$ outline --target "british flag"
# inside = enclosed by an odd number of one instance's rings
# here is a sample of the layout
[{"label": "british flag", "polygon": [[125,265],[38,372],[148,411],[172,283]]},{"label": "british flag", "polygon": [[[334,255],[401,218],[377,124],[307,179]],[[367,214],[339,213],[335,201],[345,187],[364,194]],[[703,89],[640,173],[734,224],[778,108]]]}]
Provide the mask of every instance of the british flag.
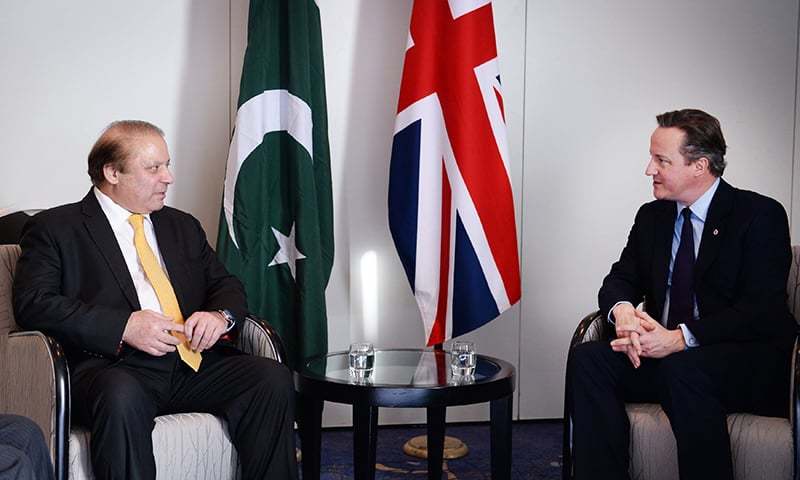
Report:
[{"label": "british flag", "polygon": [[389,218],[390,230],[422,315],[428,345],[434,345],[476,329],[493,319],[520,299],[520,278],[513,199],[509,173],[506,132],[491,4],[490,0],[416,0],[413,7],[395,125],[389,184]]}]

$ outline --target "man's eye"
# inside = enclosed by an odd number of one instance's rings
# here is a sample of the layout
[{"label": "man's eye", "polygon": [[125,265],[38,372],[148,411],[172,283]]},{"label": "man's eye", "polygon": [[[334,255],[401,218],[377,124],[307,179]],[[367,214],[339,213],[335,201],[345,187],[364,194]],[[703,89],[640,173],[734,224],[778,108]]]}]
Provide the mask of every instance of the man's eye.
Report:
[{"label": "man's eye", "polygon": [[149,170],[154,173],[158,171],[159,167],[159,166],[155,165],[157,166],[153,166],[149,167]]}]

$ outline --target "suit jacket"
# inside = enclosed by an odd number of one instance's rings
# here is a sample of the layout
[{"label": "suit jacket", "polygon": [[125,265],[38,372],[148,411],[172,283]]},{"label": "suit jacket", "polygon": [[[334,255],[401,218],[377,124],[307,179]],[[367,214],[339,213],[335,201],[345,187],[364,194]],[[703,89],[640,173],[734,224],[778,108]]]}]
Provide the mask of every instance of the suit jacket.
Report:
[{"label": "suit jacket", "polygon": [[[791,259],[788,220],[784,209],[777,201],[756,193],[735,188],[721,180],[709,208],[694,269],[694,289],[700,318],[686,323],[701,345],[725,342],[767,341],[783,348],[791,348],[798,326],[788,309],[786,288]],[[661,320],[665,301],[674,224],[677,215],[676,202],[657,200],[641,206],[620,258],[612,267],[599,292],[599,303],[602,314],[606,315],[617,301],[629,301],[635,305],[644,300],[647,312],[656,320]]]},{"label": "suit jacket", "polygon": [[[57,207],[37,214],[26,225],[20,244],[22,252],[17,265],[13,289],[14,308],[17,321],[22,327],[43,331],[61,342],[72,368],[90,357],[105,357],[111,359],[128,354],[133,349],[119,347],[124,329],[131,313],[141,309],[133,282],[113,231],[94,194],[91,190],[80,202]],[[238,320],[246,313],[246,301],[242,284],[226,271],[207,242],[203,228],[193,216],[169,207],[165,207],[150,215],[163,260],[182,312],[185,318],[198,311],[230,310]],[[224,341],[219,341],[215,348],[224,347]]]}]

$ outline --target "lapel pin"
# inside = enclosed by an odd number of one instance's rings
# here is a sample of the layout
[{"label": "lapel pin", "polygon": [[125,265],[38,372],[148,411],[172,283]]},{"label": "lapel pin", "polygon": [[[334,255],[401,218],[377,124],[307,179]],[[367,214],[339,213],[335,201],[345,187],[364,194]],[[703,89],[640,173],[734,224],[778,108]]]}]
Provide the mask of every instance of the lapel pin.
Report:
[{"label": "lapel pin", "polygon": [[719,230],[715,228],[712,233],[715,237],[716,236],[719,234]]}]

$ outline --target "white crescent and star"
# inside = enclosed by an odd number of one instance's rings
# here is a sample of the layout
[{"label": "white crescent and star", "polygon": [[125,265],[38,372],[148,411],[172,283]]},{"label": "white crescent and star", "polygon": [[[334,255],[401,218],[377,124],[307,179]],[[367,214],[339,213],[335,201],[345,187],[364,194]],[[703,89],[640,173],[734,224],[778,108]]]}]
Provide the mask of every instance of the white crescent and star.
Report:
[{"label": "white crescent and star", "polygon": [[[276,131],[285,131],[304,148],[313,162],[313,141],[312,136],[313,124],[310,106],[303,100],[285,89],[267,90],[243,103],[238,109],[235,128],[229,151],[227,164],[223,198],[223,210],[230,237],[235,247],[239,248],[233,224],[234,196],[235,186],[242,166],[247,157],[261,144],[265,134]],[[292,278],[296,280],[296,262],[307,257],[298,250],[295,239],[295,224],[293,223],[287,236],[274,227],[270,227],[280,248],[266,268],[286,264],[289,268]]]},{"label": "white crescent and star", "polygon": [[295,225],[293,222],[288,236],[273,227],[270,227],[280,248],[267,267],[271,267],[283,264],[287,264],[291,274],[292,278],[296,280],[296,261],[307,258],[297,247],[295,239]]}]

